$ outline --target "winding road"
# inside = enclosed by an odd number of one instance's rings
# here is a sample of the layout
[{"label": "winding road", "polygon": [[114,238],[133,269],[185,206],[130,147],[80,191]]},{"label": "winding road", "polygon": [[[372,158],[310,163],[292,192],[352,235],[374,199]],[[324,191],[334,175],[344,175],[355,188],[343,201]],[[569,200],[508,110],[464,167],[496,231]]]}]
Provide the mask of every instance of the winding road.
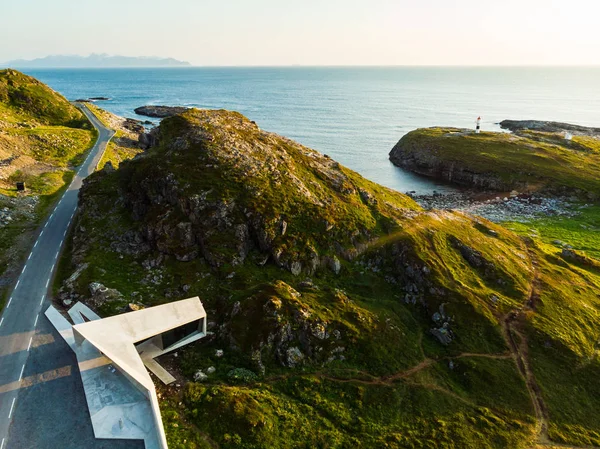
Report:
[{"label": "winding road", "polygon": [[122,445],[117,441],[95,441],[75,360],[70,350],[43,315],[46,308],[53,275],[67,233],[77,207],[78,195],[83,179],[93,173],[106,147],[114,132],[106,128],[83,104],[81,109],[99,132],[98,139],[40,231],[14,288],[0,317],[0,449],[43,448],[47,449],[92,448],[130,448],[139,446]]}]

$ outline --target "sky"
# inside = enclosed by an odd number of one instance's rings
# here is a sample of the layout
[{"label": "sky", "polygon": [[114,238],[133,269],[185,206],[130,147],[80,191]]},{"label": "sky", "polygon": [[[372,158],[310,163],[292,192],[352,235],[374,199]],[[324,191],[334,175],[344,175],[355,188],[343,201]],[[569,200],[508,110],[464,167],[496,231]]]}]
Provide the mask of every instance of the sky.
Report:
[{"label": "sky", "polygon": [[600,34],[597,30],[600,13],[600,0],[396,0],[125,0],[0,0],[1,21],[0,34],[0,61],[37,58],[53,54],[77,54],[104,53],[131,56],[151,56],[172,57],[198,65],[222,66],[245,65],[600,65]]}]

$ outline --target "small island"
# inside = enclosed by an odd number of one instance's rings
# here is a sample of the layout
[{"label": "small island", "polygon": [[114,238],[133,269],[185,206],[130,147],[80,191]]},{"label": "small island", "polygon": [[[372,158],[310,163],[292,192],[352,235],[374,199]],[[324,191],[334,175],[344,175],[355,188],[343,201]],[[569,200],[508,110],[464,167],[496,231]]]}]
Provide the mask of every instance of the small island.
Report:
[{"label": "small island", "polygon": [[162,118],[171,117],[185,112],[190,108],[175,106],[148,105],[139,107],[134,110],[135,114],[156,118]]}]

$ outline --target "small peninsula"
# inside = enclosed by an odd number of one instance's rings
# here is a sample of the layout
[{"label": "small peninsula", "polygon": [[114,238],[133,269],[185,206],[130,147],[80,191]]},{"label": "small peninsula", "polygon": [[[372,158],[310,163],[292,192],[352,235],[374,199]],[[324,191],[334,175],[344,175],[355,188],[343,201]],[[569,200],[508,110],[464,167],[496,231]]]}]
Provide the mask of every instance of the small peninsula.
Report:
[{"label": "small peninsula", "polygon": [[439,127],[418,129],[407,134],[395,146],[388,156],[394,164],[415,173],[463,186],[502,192],[510,191],[588,194],[591,198],[600,195],[600,141],[597,137],[598,129],[551,122],[528,121],[522,122],[504,121],[501,125],[514,131],[512,133],[484,132],[477,134],[473,130]]}]

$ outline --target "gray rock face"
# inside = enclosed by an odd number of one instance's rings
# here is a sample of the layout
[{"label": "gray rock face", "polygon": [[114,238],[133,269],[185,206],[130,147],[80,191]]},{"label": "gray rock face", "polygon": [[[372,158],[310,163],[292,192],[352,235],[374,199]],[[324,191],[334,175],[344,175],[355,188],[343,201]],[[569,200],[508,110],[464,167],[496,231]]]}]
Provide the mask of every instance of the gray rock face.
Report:
[{"label": "gray rock face", "polygon": [[95,306],[98,306],[106,302],[114,301],[123,299],[123,295],[117,290],[112,288],[109,288],[98,282],[93,282],[89,284],[89,290],[91,294],[90,303]]},{"label": "gray rock face", "polygon": [[331,269],[335,274],[339,274],[341,270],[341,263],[337,256],[333,256],[333,257],[329,259],[329,266]]},{"label": "gray rock face", "polygon": [[197,382],[202,382],[207,380],[208,378],[207,374],[200,370],[198,370],[194,375],[194,380]]},{"label": "gray rock face", "polygon": [[139,120],[128,118],[126,118],[123,124],[123,127],[137,134],[144,133],[145,129],[141,122]]},{"label": "gray rock face", "polygon": [[434,328],[430,330],[431,334],[437,338],[441,344],[445,345],[445,346],[451,343],[452,341],[452,337],[451,330],[450,332],[447,328],[441,327],[439,328]]},{"label": "gray rock face", "polygon": [[146,106],[139,107],[134,110],[135,114],[142,115],[157,118],[164,118],[173,116],[184,112],[190,109],[186,107],[170,106],[156,106],[148,105]]},{"label": "gray rock face", "polygon": [[508,191],[515,189],[522,190],[527,190],[527,185],[514,182],[508,182],[499,177],[489,173],[477,173],[467,170],[459,163],[446,161],[439,157],[435,148],[424,145],[415,146],[412,142],[401,139],[393,148],[389,154],[390,161],[397,166],[421,175],[481,190]]},{"label": "gray rock face", "polygon": [[294,367],[301,363],[304,359],[304,354],[301,352],[299,348],[295,347],[290,347],[286,352],[286,365],[289,367]]},{"label": "gray rock face", "polygon": [[144,149],[148,149],[156,146],[158,143],[157,131],[153,130],[147,133],[143,132],[139,134],[138,141],[140,147]]}]

